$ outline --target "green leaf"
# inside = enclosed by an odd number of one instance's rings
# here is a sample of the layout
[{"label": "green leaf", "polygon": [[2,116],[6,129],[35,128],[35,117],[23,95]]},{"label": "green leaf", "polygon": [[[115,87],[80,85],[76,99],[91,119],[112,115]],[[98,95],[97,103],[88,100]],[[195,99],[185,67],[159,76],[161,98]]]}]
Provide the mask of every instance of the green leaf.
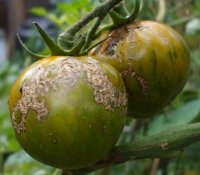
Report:
[{"label": "green leaf", "polygon": [[164,113],[156,117],[153,121],[149,123],[148,133],[146,134],[150,135],[164,130],[168,129],[172,127],[177,127],[180,125],[191,123],[198,119],[200,115],[200,99],[196,100],[194,100],[182,106],[176,110],[165,114]]},{"label": "green leaf", "polygon": [[48,14],[47,10],[41,7],[34,7],[36,8],[31,8],[30,13],[31,13],[38,16],[44,16]]}]

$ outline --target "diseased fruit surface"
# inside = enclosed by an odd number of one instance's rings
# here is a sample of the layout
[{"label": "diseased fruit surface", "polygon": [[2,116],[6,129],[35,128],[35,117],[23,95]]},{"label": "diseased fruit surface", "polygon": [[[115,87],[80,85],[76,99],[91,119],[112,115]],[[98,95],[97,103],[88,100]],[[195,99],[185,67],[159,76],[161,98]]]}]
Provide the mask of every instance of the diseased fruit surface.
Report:
[{"label": "diseased fruit surface", "polygon": [[9,107],[12,123],[18,140],[22,147],[34,158],[44,163],[55,167],[69,169],[75,169],[87,166],[96,162],[108,153],[114,146],[122,130],[127,110],[127,99],[124,85],[119,73],[112,67],[106,64],[98,62],[90,57],[81,57],[77,58],[71,57],[50,57],[41,60],[28,67],[18,78],[12,88],[9,99]]},{"label": "diseased fruit surface", "polygon": [[105,34],[111,36],[110,38],[92,50],[89,54],[97,59],[110,64],[120,72],[123,78],[128,95],[128,116],[136,118],[145,118],[153,116],[174,99],[177,94],[181,91],[186,82],[189,69],[190,59],[189,51],[185,42],[181,36],[174,30],[166,25],[150,21],[143,21],[121,26],[121,27],[110,32],[104,33],[100,38],[105,38]]}]

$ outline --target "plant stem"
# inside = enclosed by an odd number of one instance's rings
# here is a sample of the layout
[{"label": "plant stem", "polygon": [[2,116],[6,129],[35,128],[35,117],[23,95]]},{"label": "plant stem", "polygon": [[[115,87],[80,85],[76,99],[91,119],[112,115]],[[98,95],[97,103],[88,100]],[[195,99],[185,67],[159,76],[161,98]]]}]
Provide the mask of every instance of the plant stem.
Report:
[{"label": "plant stem", "polygon": [[113,8],[119,3],[123,0],[107,0],[107,1],[100,4],[92,11],[82,18],[75,24],[69,28],[64,32],[59,35],[58,39],[58,43],[61,47],[65,49],[69,49],[70,48],[65,48],[72,45],[73,44],[68,42],[70,41],[73,41],[73,39],[76,33],[86,25],[92,20],[97,17],[101,17],[102,18],[106,16],[109,11]]},{"label": "plant stem", "polygon": [[113,22],[113,23],[106,26],[105,26],[99,30],[95,37],[96,38],[102,33],[107,30],[111,30],[116,27],[125,24],[133,22],[139,14],[141,8],[143,3],[143,0],[135,0],[135,8],[131,14],[127,16],[128,15],[124,16],[123,17],[123,12],[120,12],[122,11],[124,11],[125,11],[123,5],[117,7],[122,9],[121,10],[121,11],[119,11],[119,9],[118,8],[119,13],[115,10],[115,8],[111,11],[109,13],[110,16]]},{"label": "plant stem", "polygon": [[70,28],[66,30],[66,33],[72,33],[70,34],[75,35],[78,31],[92,20],[97,17],[101,17],[106,16],[107,13],[116,5],[122,1],[123,0],[109,0],[105,2],[96,7],[94,10],[89,13],[74,25],[70,27]]},{"label": "plant stem", "polygon": [[75,172],[84,172],[86,173],[94,171],[103,168],[107,167],[126,162],[127,161],[139,159],[150,158],[166,158],[173,157],[179,155],[183,148],[195,142],[200,141],[200,123],[195,123],[197,124],[190,124],[182,126],[177,127],[157,134],[140,139],[138,139],[131,143],[115,147],[108,155],[108,156],[103,159],[92,166],[84,169],[81,169]]},{"label": "plant stem", "polygon": [[164,0],[157,0],[159,8],[158,7],[158,12],[156,17],[156,21],[163,22],[164,19],[166,14],[166,1]]},{"label": "plant stem", "polygon": [[88,33],[84,47],[81,49],[83,50],[87,49],[90,44],[91,41],[94,37],[95,33],[97,29],[101,23],[103,19],[104,18],[98,17],[98,19],[97,20]]}]

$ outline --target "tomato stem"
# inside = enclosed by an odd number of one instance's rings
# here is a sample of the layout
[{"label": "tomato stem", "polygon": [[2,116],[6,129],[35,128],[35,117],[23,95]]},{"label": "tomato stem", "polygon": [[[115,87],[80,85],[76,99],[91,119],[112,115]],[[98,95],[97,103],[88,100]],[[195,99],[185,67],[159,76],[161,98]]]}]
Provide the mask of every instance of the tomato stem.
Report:
[{"label": "tomato stem", "polygon": [[[54,42],[44,30],[36,23],[34,23],[39,33],[48,47],[50,51],[50,55],[39,55],[34,53],[28,49],[18,36],[18,38],[22,46],[33,56],[39,58],[58,55],[63,56],[77,56],[85,54],[94,46],[97,44],[90,46],[92,41],[93,40],[102,32],[131,21],[136,18],[140,10],[140,0],[136,0],[135,9],[133,13],[131,15],[127,16],[127,11],[123,5],[122,0],[108,0],[104,2],[105,1],[100,0],[102,3],[95,8],[89,13],[77,22],[77,23],[70,27],[64,32],[59,35],[57,39],[58,43]],[[102,21],[108,13],[109,13],[113,21],[113,24],[107,26],[100,30],[100,31],[97,35],[97,31]],[[78,31],[79,31],[86,25],[95,18],[97,18],[96,22],[94,24],[88,32],[78,36],[76,35]],[[125,14],[126,16],[122,16]]]},{"label": "tomato stem", "polygon": [[23,48],[30,54],[34,57],[39,58],[43,58],[51,56],[58,56],[56,55],[65,56],[72,56],[79,55],[85,43],[86,38],[84,37],[86,36],[79,35],[78,38],[74,39],[74,45],[72,49],[70,50],[64,50],[56,43],[52,40],[49,36],[38,24],[34,22],[34,24],[36,27],[40,35],[49,49],[50,51],[50,55],[40,55],[35,53],[28,49],[19,36],[18,34],[17,36],[19,41]]},{"label": "tomato stem", "polygon": [[100,25],[103,19],[103,17],[98,17],[97,21],[95,23],[90,30],[87,35],[86,41],[84,47],[82,49],[83,51],[89,47],[87,46],[89,46],[91,41],[94,37],[96,31]]},{"label": "tomato stem", "polygon": [[84,50],[78,55],[82,56],[85,55],[92,49],[105,41],[110,38],[112,37],[109,36],[107,37],[106,37],[98,42],[96,43],[95,43]]},{"label": "tomato stem", "polygon": [[136,19],[138,16],[143,5],[143,0],[136,0],[135,3],[135,8],[133,12],[127,17],[126,18],[126,22],[129,23]]},{"label": "tomato stem", "polygon": [[110,10],[109,14],[113,22],[112,24],[105,26],[96,34],[96,38],[97,37],[102,33],[107,30],[112,30],[112,29],[124,24],[126,24],[134,21],[137,17],[138,16],[143,3],[143,1],[141,0],[135,0],[135,8],[133,12],[129,15],[124,16],[128,10],[121,4],[116,7],[118,8],[114,8],[111,12]]},{"label": "tomato stem", "polygon": [[73,171],[74,173],[78,172],[85,173],[89,173],[97,170],[103,168],[108,167],[122,163],[126,162],[127,161],[140,159],[151,158],[170,158],[179,156],[182,151],[183,148],[192,144],[199,141],[200,139],[200,123],[196,123],[194,124],[188,124],[173,128],[167,130],[153,135],[142,138],[135,139],[133,142],[123,145],[116,146],[104,159],[89,167]]},{"label": "tomato stem", "polygon": [[[74,25],[69,28],[64,32],[59,35],[58,40],[58,45],[65,50],[66,49],[71,49],[73,46],[74,37],[78,31],[79,31],[86,25],[95,18],[100,18],[102,21],[105,16],[106,16],[109,11],[119,3],[123,0],[109,0],[107,1],[102,3],[95,8],[94,9],[94,10],[89,13]],[[94,32],[95,34],[95,30],[92,30],[91,34],[88,34],[89,37],[93,35]],[[88,38],[87,41],[86,45],[89,45],[90,38]],[[98,27],[94,27],[95,29]]]},{"label": "tomato stem", "polygon": [[118,4],[114,9],[113,7],[113,11],[114,11],[124,16],[127,16],[128,14],[128,12],[127,7],[126,9],[123,3]]}]

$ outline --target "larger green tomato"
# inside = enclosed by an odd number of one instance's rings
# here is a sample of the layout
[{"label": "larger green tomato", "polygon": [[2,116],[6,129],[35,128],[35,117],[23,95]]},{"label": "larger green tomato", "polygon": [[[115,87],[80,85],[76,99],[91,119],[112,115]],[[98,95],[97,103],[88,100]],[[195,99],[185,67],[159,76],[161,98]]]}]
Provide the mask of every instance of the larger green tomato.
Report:
[{"label": "larger green tomato", "polygon": [[95,48],[90,53],[90,55],[103,62],[109,63],[121,73],[125,84],[128,95],[128,116],[136,118],[145,118],[152,117],[173,100],[182,89],[184,86],[188,75],[190,60],[190,56],[188,48],[182,37],[174,30],[166,25],[150,21],[141,21],[122,26],[110,32],[105,33],[99,38],[101,39],[109,36],[111,37]]},{"label": "larger green tomato", "polygon": [[104,156],[113,148],[119,137],[123,127],[127,109],[127,100],[124,85],[119,73],[112,67],[85,56],[77,58],[69,57],[51,57],[40,60],[29,67],[21,74],[14,84],[11,91],[9,99],[9,107],[12,123],[18,140],[22,147],[34,158],[44,163],[54,167],[65,169],[75,169],[88,166],[98,161]]}]

